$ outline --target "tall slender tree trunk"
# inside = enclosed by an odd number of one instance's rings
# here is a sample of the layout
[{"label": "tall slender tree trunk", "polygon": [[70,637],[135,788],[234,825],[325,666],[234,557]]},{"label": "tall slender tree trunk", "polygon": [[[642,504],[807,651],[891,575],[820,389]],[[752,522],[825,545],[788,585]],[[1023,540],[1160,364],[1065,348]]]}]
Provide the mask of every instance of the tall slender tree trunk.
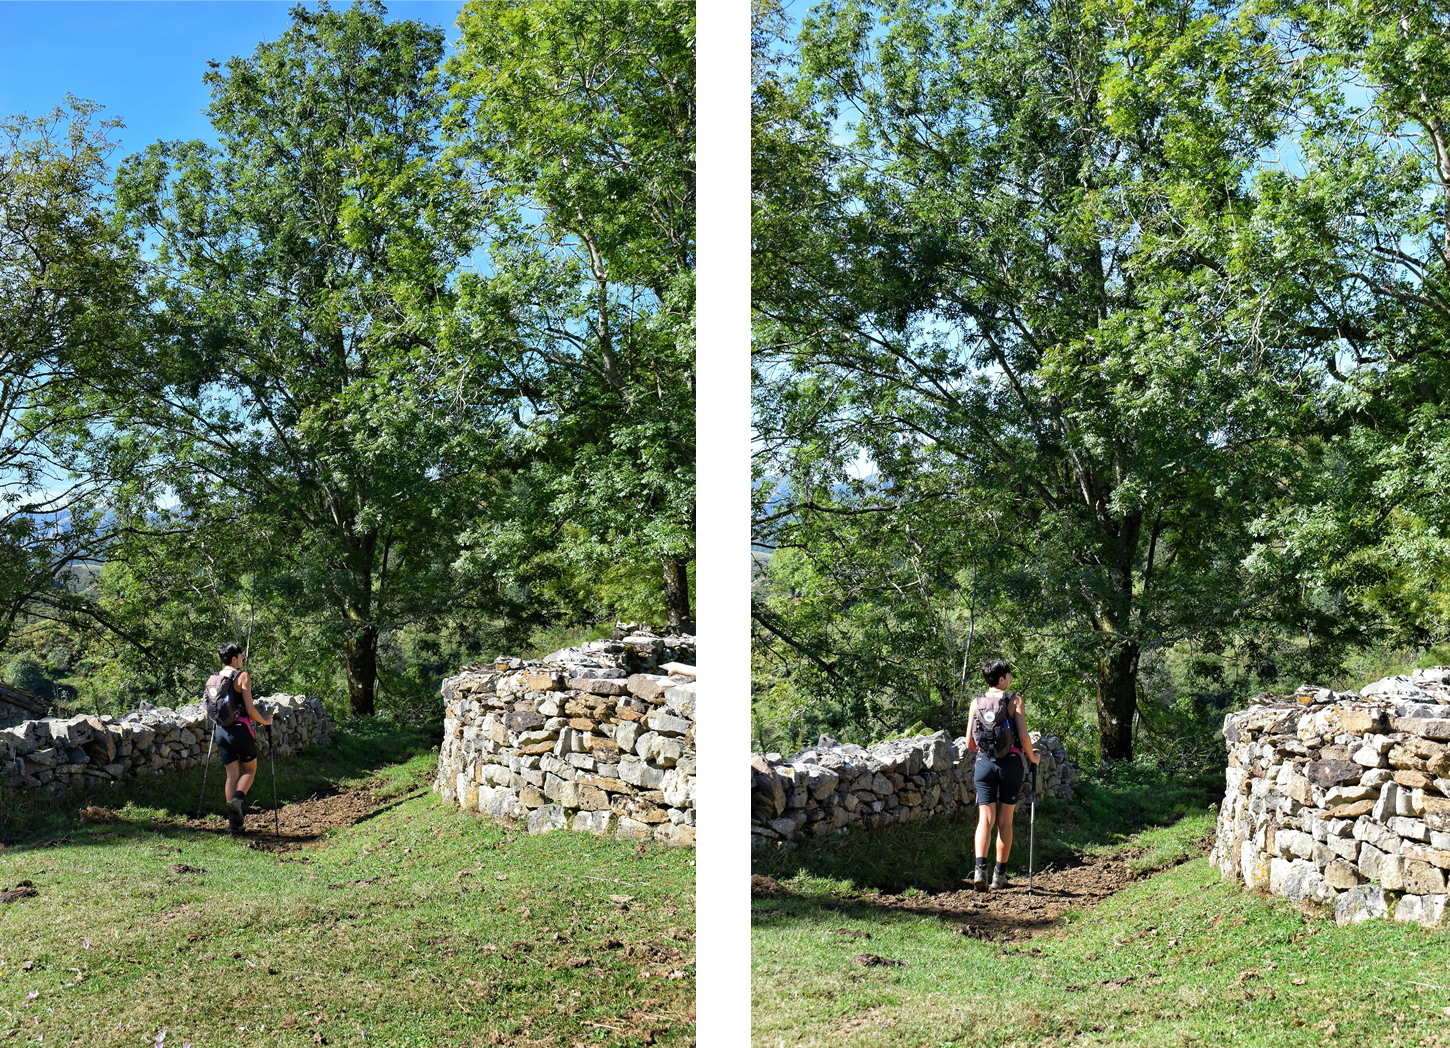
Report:
[{"label": "tall slender tree trunk", "polygon": [[1133,753],[1133,726],[1136,713],[1136,678],[1140,651],[1137,643],[1124,643],[1113,648],[1099,665],[1097,684],[1097,710],[1100,735],[1100,753],[1104,761],[1131,760]]},{"label": "tall slender tree trunk", "polygon": [[376,711],[376,695],[378,628],[373,613],[372,600],[374,592],[373,559],[376,552],[377,532],[368,532],[355,542],[352,569],[354,591],[348,596],[344,611],[348,629],[345,652],[350,711],[354,717],[373,715]]},{"label": "tall slender tree trunk", "polygon": [[664,557],[663,565],[666,611],[666,630],[674,634],[693,631],[694,627],[689,600],[687,565],[688,561],[681,557]]},{"label": "tall slender tree trunk", "polygon": [[346,668],[350,711],[354,717],[374,715],[375,711],[377,668],[377,648],[378,634],[376,626],[371,624],[361,625],[350,623],[352,627],[345,646]]}]

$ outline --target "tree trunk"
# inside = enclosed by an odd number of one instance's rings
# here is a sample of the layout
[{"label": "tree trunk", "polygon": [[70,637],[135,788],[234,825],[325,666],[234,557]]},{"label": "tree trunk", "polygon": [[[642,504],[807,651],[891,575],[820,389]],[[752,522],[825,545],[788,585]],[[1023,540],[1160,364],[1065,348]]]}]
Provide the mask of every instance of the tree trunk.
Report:
[{"label": "tree trunk", "polygon": [[692,632],[694,628],[689,601],[687,566],[687,559],[679,557],[665,557],[663,561],[666,613],[666,629],[668,633],[675,634]]},{"label": "tree trunk", "polygon": [[1097,709],[1100,734],[1100,751],[1103,762],[1131,760],[1133,755],[1133,726],[1136,713],[1136,680],[1139,652],[1137,644],[1125,643],[1112,650],[1099,666],[1097,685]]},{"label": "tree trunk", "polygon": [[350,711],[353,717],[368,716],[375,714],[376,664],[378,635],[376,626],[370,625],[354,625],[346,643],[346,666]]}]

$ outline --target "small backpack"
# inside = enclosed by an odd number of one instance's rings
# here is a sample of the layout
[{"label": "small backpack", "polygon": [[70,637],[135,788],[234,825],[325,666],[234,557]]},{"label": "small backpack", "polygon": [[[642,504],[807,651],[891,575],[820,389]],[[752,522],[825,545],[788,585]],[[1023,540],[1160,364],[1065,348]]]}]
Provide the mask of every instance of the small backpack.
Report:
[{"label": "small backpack", "polygon": [[1012,718],[1009,713],[1011,701],[1016,698],[1015,693],[995,696],[983,695],[978,697],[971,727],[971,734],[979,753],[998,759],[1010,752],[1016,741],[1016,733]]},{"label": "small backpack", "polygon": [[243,713],[244,705],[242,696],[235,691],[236,672],[229,667],[208,679],[205,692],[204,704],[207,715],[213,722],[222,727],[232,727]]}]

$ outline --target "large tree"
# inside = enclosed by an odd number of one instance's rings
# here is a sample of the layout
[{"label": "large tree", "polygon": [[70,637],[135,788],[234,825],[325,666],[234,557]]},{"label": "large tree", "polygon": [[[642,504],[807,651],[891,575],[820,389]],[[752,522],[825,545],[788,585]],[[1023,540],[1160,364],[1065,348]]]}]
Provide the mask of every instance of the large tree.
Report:
[{"label": "large tree", "polygon": [[38,118],[16,117],[0,120],[0,649],[22,615],[52,615],[83,605],[73,594],[75,565],[98,555],[107,538],[99,527],[103,505],[99,488],[73,476],[63,460],[66,437],[85,430],[86,414],[76,395],[89,360],[101,356],[125,338],[137,309],[135,253],[129,240],[107,220],[109,136],[118,122],[99,119],[99,105],[72,98],[66,106]]},{"label": "large tree", "polygon": [[497,571],[514,571],[543,552],[594,574],[617,562],[655,562],[668,628],[681,629],[691,621],[688,570],[694,556],[695,15],[693,5],[679,0],[528,3],[470,0],[459,19],[463,39],[448,68],[455,79],[449,137],[490,200],[490,277],[463,274],[459,283],[461,334],[507,329],[515,335],[493,380],[522,404],[510,448],[522,476],[504,520],[475,531],[476,554]]},{"label": "large tree", "polygon": [[98,403],[114,421],[103,437],[111,460],[146,467],[148,482],[127,488],[120,508],[153,534],[185,543],[204,533],[210,546],[231,550],[226,577],[265,581],[288,597],[291,614],[324,624],[323,642],[342,655],[352,713],[374,712],[380,631],[440,611],[459,598],[450,573],[454,535],[486,490],[470,482],[495,429],[483,406],[487,387],[440,335],[452,305],[451,276],[471,245],[472,206],[455,169],[441,156],[443,32],[415,21],[389,21],[378,3],[293,10],[293,25],[279,38],[207,72],[217,149],[200,142],[158,143],[123,165],[117,179],[117,204],[153,250],[150,327],[136,352],[118,356],[108,374],[95,377]]},{"label": "large tree", "polygon": [[[1229,4],[1175,2],[1126,6],[981,0],[927,6],[831,0],[804,21],[794,57],[756,80],[756,151],[773,166],[755,181],[754,269],[760,540],[811,549],[842,513],[900,530],[906,508],[927,499],[956,499],[979,524],[914,538],[968,541],[985,553],[972,573],[1039,643],[1038,656],[1078,672],[1094,689],[1103,758],[1130,758],[1144,654],[1245,618],[1281,614],[1289,563],[1254,559],[1256,517],[1293,487],[1295,443],[1318,379],[1299,338],[1280,337],[1295,318],[1249,262],[1258,246],[1249,173],[1278,133],[1275,100],[1293,87],[1255,26],[1234,21]],[[759,628],[789,634],[779,602]],[[866,489],[848,482],[865,465],[875,476]]]}]

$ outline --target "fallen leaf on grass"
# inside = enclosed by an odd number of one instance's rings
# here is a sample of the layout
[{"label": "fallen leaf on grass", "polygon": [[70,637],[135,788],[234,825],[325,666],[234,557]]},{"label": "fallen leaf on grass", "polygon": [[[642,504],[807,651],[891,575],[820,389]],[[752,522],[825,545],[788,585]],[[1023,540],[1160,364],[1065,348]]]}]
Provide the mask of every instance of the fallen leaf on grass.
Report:
[{"label": "fallen leaf on grass", "polygon": [[1237,978],[1236,984],[1241,986],[1249,979],[1260,979],[1263,977],[1255,970],[1247,970],[1240,973]]},{"label": "fallen leaf on grass", "polygon": [[612,894],[608,897],[612,902],[623,905],[633,901],[635,897],[631,895],[618,895]]},{"label": "fallen leaf on grass", "polygon": [[[1292,985],[1300,986],[1305,985],[1308,980],[1304,977],[1295,977],[1292,981]],[[1450,1013],[1449,1009],[1446,1013]]]},{"label": "fallen leaf on grass", "polygon": [[902,967],[906,966],[904,961],[889,959],[877,955],[867,954],[860,954],[853,957],[853,962],[865,966],[895,966]]},{"label": "fallen leaf on grass", "polygon": [[167,868],[172,872],[180,874],[195,873],[204,874],[209,872],[208,870],[180,863],[172,863]]},{"label": "fallen leaf on grass", "polygon": [[[869,939],[873,936],[868,931],[841,928],[829,930],[831,934],[839,935],[852,938],[865,939]],[[785,911],[777,911],[782,913]]]},{"label": "fallen leaf on grass", "polygon": [[19,900],[37,895],[38,891],[29,880],[19,882],[15,888],[0,892],[0,904],[9,904]]}]

